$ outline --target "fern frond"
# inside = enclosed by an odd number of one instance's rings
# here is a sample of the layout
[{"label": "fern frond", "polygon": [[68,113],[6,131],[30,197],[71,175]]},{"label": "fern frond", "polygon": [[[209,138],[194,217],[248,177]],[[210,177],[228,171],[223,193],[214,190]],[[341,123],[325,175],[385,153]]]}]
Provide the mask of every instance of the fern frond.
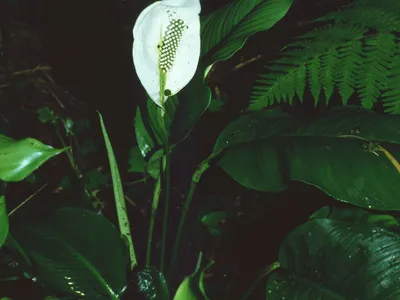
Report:
[{"label": "fern frond", "polygon": [[382,95],[383,99],[382,98],[384,109],[385,107],[385,112],[395,114],[400,114],[400,38],[397,39],[395,56],[393,57],[392,68],[390,73],[388,77],[387,87]]},{"label": "fern frond", "polygon": [[395,53],[395,45],[394,41],[395,37],[393,34],[383,33],[366,38],[365,42],[363,62],[357,79],[356,86],[357,89],[362,102],[362,106],[368,109],[371,109],[378,98],[381,94],[381,91],[387,86],[389,71],[391,67],[392,60]]},{"label": "fern frond", "polygon": [[324,21],[347,22],[352,23],[379,31],[399,31],[400,27],[400,1],[394,0],[360,0],[354,2],[341,11],[333,12],[315,20],[316,21]]},{"label": "fern frond", "polygon": [[359,73],[360,67],[362,64],[362,42],[359,40],[355,40],[342,44],[344,45],[338,48],[338,57],[341,64],[346,67],[342,68],[338,68],[335,74],[335,80],[339,94],[341,96],[343,105],[347,105],[348,101],[355,91],[357,74]]},{"label": "fern frond", "polygon": [[[400,0],[358,0],[344,10],[331,14],[319,19],[326,21],[333,20],[333,23],[325,24],[303,35],[298,40],[284,48],[281,54],[283,57],[277,60],[271,65],[267,66],[268,74],[259,76],[262,78],[254,88],[249,109],[256,110],[287,99],[291,104],[296,94],[301,101],[306,86],[310,91],[316,105],[322,97],[328,103],[336,89],[345,105],[354,93],[358,94],[364,107],[371,109],[378,99],[383,96],[386,110],[392,112],[400,111],[400,103],[396,103],[395,97],[400,94],[396,92],[400,77],[399,67],[395,63],[395,56],[399,55],[400,41],[395,35],[400,32]],[[379,19],[374,23],[369,19]],[[371,29],[371,24],[377,27]]]}]

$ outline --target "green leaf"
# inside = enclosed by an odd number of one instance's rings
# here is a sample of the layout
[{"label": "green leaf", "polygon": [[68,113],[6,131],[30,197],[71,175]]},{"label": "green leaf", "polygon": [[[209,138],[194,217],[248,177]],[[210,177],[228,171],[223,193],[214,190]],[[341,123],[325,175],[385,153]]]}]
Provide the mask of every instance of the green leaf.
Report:
[{"label": "green leaf", "polygon": [[204,74],[204,65],[201,61],[193,78],[185,88],[176,95],[179,100],[179,102],[171,127],[171,144],[175,144],[180,142],[188,136],[197,122],[209,106],[211,99],[211,89],[205,84],[203,76]]},{"label": "green leaf", "polygon": [[201,36],[202,44],[201,55],[205,56],[206,66],[214,64],[215,62],[229,59],[232,55],[242,48],[248,38],[258,32],[267,30],[274,26],[278,21],[284,17],[292,4],[292,0],[257,0],[253,1],[243,0],[236,0],[204,17],[201,20]]},{"label": "green leaf", "polygon": [[108,182],[109,178],[108,174],[106,174],[97,169],[93,169],[84,174],[84,178],[85,184],[88,189],[97,189],[102,186],[106,185]]},{"label": "green leaf", "polygon": [[210,300],[206,293],[204,283],[204,278],[205,272],[215,263],[212,261],[205,266],[205,267],[190,275],[185,278],[178,288],[175,295],[173,299],[176,300]]},{"label": "green leaf", "polygon": [[37,111],[40,122],[45,123],[55,123],[57,120],[57,116],[53,113],[55,112],[47,107],[42,107],[44,108],[39,108]]},{"label": "green leaf", "polygon": [[154,268],[152,267],[146,267],[137,273],[137,283],[139,292],[143,295],[146,300],[167,300],[170,298],[169,295],[168,286],[165,279],[163,274]]},{"label": "green leaf", "polygon": [[9,223],[8,216],[6,208],[5,196],[0,196],[0,248],[1,248],[5,241],[8,235],[9,229]]},{"label": "green leaf", "polygon": [[180,285],[173,299],[176,300],[199,300],[201,299],[195,291],[194,287],[192,287],[193,283],[193,277],[188,275]]},{"label": "green leaf", "polygon": [[296,299],[300,300],[321,299],[333,300],[358,299],[368,300],[397,299],[399,294],[400,288],[399,282],[400,272],[398,265],[398,260],[400,253],[400,235],[380,228],[368,223],[351,223],[342,221],[326,219],[316,219],[303,224],[290,233],[280,248],[279,259],[281,268],[274,272],[269,278],[267,284],[267,299],[273,300],[278,299]]},{"label": "green leaf", "polygon": [[387,214],[378,214],[370,212],[360,208],[354,207],[332,207],[324,206],[315,212],[310,218],[311,219],[326,218],[343,221],[350,222],[369,222],[377,226],[384,228],[388,230],[395,230],[400,227],[399,223],[394,216]]},{"label": "green leaf", "polygon": [[151,178],[157,179],[159,178],[161,169],[164,170],[165,168],[165,166],[161,166],[163,157],[164,157],[164,151],[165,150],[161,149],[157,151],[150,157],[150,158],[146,166],[146,173],[153,177]]},{"label": "green leaf", "polygon": [[156,137],[158,146],[162,146],[165,145],[171,133],[171,125],[175,115],[179,102],[176,94],[168,99],[165,103],[165,111],[149,98],[147,100],[147,117],[154,134]]},{"label": "green leaf", "polygon": [[144,173],[145,171],[145,167],[146,163],[143,157],[139,148],[140,147],[132,147],[129,153],[129,157],[128,161],[129,163],[129,167],[128,172],[129,172],[136,173],[134,172]]},{"label": "green leaf", "polygon": [[46,145],[35,139],[31,138],[27,138],[20,140],[14,140],[3,135],[0,135],[0,180],[11,182],[16,182],[24,179],[48,160],[54,156],[66,150],[64,149],[56,149]]},{"label": "green leaf", "polygon": [[0,252],[0,282],[4,282],[9,281],[18,280],[22,278],[29,278],[32,270],[28,260],[24,258],[24,254],[19,253],[15,246],[16,242],[9,237],[6,243],[1,249]]},{"label": "green leaf", "polygon": [[[246,187],[258,190],[273,192],[284,190],[289,180],[300,181],[317,187],[338,200],[362,207],[384,210],[400,210],[400,202],[396,199],[400,193],[400,166],[398,162],[400,155],[400,116],[379,114],[355,107],[335,109],[328,114],[313,121],[301,121],[282,113],[272,112],[261,112],[240,118],[228,126],[219,137],[215,147],[216,152],[231,144],[218,163],[230,176]],[[250,128],[255,128],[254,133]]]},{"label": "green leaf", "polygon": [[221,236],[223,232],[221,228],[221,224],[226,221],[229,217],[229,213],[226,211],[214,211],[204,215],[201,219],[201,224],[207,228],[209,232],[212,236]]},{"label": "green leaf", "polygon": [[145,157],[154,149],[155,145],[153,138],[150,135],[143,121],[142,114],[139,107],[138,106],[136,111],[135,126],[135,130],[137,143],[143,157]]},{"label": "green leaf", "polygon": [[126,284],[126,276],[129,265],[129,258],[126,246],[117,228],[104,217],[88,210],[76,208],[62,208],[45,218],[39,221],[12,228],[12,234],[22,247],[34,265],[34,275],[37,282],[41,284],[47,289],[65,295],[86,299],[118,299]]},{"label": "green leaf", "polygon": [[108,156],[112,178],[113,188],[116,207],[119,225],[120,230],[121,234],[124,238],[128,246],[130,255],[131,262],[130,264],[132,270],[137,263],[136,256],[133,244],[131,235],[129,219],[127,213],[126,205],[120,176],[117,163],[111,143],[107,133],[103,119],[100,113],[99,113],[100,122]]}]

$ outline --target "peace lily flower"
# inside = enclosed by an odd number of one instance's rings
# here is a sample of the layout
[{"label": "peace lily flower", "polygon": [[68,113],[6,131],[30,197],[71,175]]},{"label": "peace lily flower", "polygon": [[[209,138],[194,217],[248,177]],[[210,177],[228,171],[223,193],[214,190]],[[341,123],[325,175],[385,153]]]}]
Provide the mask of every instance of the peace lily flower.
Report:
[{"label": "peace lily flower", "polygon": [[142,84],[152,100],[162,108],[168,97],[177,94],[183,87],[187,85],[194,75],[196,71],[200,55],[200,21],[199,14],[201,10],[199,0],[162,0],[152,4],[142,11],[135,24],[133,30],[133,35],[134,39],[132,52],[134,65],[139,78]]}]

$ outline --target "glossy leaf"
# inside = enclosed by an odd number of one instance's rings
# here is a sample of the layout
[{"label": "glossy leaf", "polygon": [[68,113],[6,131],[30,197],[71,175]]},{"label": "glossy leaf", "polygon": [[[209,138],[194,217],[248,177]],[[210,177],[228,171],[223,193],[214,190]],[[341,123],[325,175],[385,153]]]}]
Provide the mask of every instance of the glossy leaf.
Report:
[{"label": "glossy leaf", "polygon": [[152,267],[146,267],[139,271],[137,275],[137,279],[138,289],[140,293],[144,296],[145,300],[169,300],[169,295],[168,286],[165,279],[163,274],[154,268]]},{"label": "glossy leaf", "polygon": [[201,55],[205,57],[207,66],[219,61],[228,59],[235,53],[242,48],[248,38],[258,32],[267,30],[274,26],[278,21],[284,17],[292,4],[292,0],[257,0],[253,1],[245,0],[235,0],[224,7],[211,13],[201,19],[201,32],[202,42]]},{"label": "glossy leaf", "polygon": [[1,248],[5,241],[7,237],[9,229],[9,225],[8,216],[6,208],[6,205],[5,196],[0,196],[0,248]]},{"label": "glossy leaf", "polygon": [[117,228],[110,222],[102,216],[84,209],[74,208],[62,208],[40,221],[27,224],[12,229],[12,234],[22,247],[34,265],[34,275],[38,283],[42,284],[48,290],[66,295],[83,299],[118,299],[126,284],[126,276],[129,265],[129,256],[126,245]]},{"label": "glossy leaf", "polygon": [[324,206],[315,212],[310,218],[311,219],[327,218],[335,220],[350,222],[369,222],[377,226],[384,228],[388,230],[396,230],[400,229],[400,225],[394,216],[387,214],[379,214],[370,212],[360,208],[354,207],[332,207]]},{"label": "glossy leaf", "polygon": [[139,107],[138,106],[136,111],[135,126],[135,130],[137,143],[143,157],[145,157],[154,149],[155,145],[153,139],[149,133],[144,122],[141,112]]},{"label": "glossy leaf", "polygon": [[200,300],[202,299],[195,290],[196,289],[192,286],[193,284],[193,276],[187,276],[183,281],[178,288],[178,289],[173,299],[176,300]]},{"label": "glossy leaf", "polygon": [[400,202],[396,199],[400,193],[400,166],[398,162],[400,158],[400,116],[379,114],[355,107],[348,107],[334,110],[328,114],[313,121],[301,121],[285,114],[271,111],[258,113],[240,118],[228,126],[219,137],[215,147],[216,152],[229,145],[234,145],[224,153],[219,164],[229,175],[246,187],[258,190],[274,192],[284,190],[287,182],[291,180],[304,182],[317,187],[338,200],[362,207],[384,210],[400,210]]},{"label": "glossy leaf", "polygon": [[211,99],[211,91],[204,81],[203,75],[204,73],[204,66],[201,62],[199,67],[193,78],[189,83],[177,96],[179,102],[171,127],[171,143],[175,144],[185,139],[190,133],[197,122],[209,106]]},{"label": "glossy leaf", "polygon": [[267,283],[267,299],[273,300],[278,299],[296,299],[300,300],[321,299],[331,300],[358,299],[368,300],[397,299],[400,294],[400,263],[400,235],[380,228],[368,223],[351,223],[342,221],[326,219],[316,219],[303,224],[290,233],[280,248],[279,259],[281,268],[270,276]]},{"label": "glossy leaf", "polygon": [[46,145],[35,139],[31,138],[27,138],[20,140],[14,140],[3,135],[0,135],[0,180],[11,182],[16,182],[24,179],[48,160],[54,156],[64,151],[66,149],[56,149]]},{"label": "glossy leaf", "polygon": [[179,286],[173,299],[176,300],[210,300],[206,293],[204,283],[204,278],[205,272],[215,263],[212,261],[200,270],[186,277]]}]

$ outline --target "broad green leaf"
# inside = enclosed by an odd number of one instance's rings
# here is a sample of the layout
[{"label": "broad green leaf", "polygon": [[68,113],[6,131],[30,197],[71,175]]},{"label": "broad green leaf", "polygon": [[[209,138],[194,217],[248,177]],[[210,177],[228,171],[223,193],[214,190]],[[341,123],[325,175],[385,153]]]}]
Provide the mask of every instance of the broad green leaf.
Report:
[{"label": "broad green leaf", "polygon": [[363,209],[355,207],[332,207],[324,206],[315,212],[310,218],[311,219],[326,218],[343,221],[350,222],[369,222],[377,226],[384,228],[388,230],[395,230],[400,228],[400,224],[399,223],[394,216],[387,214],[382,214],[372,213]]},{"label": "broad green leaf", "polygon": [[166,300],[170,299],[169,295],[168,286],[163,274],[154,268],[152,267],[146,267],[139,271],[137,275],[137,283],[139,292],[144,296],[145,300]]},{"label": "broad green leaf", "polygon": [[274,26],[278,21],[284,17],[292,4],[292,0],[235,0],[224,7],[211,13],[201,19],[201,30],[202,44],[201,55],[205,56],[206,66],[211,65],[218,61],[227,60],[235,53],[242,48],[248,38],[258,32],[267,30]]},{"label": "broad green leaf", "polygon": [[100,113],[98,113],[99,115],[101,127],[107,151],[110,167],[112,177],[113,189],[120,231],[129,249],[130,259],[130,266],[132,270],[137,263],[136,256],[131,234],[129,220],[126,207],[125,199],[120,176],[118,166],[110,140],[102,117]]},{"label": "broad green leaf", "polygon": [[[282,113],[272,112],[261,112],[239,118],[227,127],[218,138],[214,153],[229,145],[234,145],[223,154],[219,164],[229,175],[246,187],[258,190],[272,192],[284,190],[289,180],[300,181],[317,187],[338,200],[362,207],[383,210],[400,210],[400,203],[397,199],[400,192],[400,166],[398,162],[400,155],[400,116],[379,114],[355,107],[335,109],[328,114],[312,121],[301,121]],[[251,126],[256,128],[252,133]]]},{"label": "broad green leaf", "polygon": [[400,255],[400,235],[383,229],[368,223],[351,223],[342,221],[326,219],[314,219],[300,226],[290,233],[280,248],[279,259],[281,268],[274,272],[269,278],[267,284],[267,300],[289,299],[306,300],[316,299],[337,300],[358,299],[367,300],[398,299],[400,294],[400,267],[398,262]]},{"label": "broad green leaf", "polygon": [[201,61],[196,73],[193,78],[185,88],[176,95],[179,100],[179,103],[171,127],[171,144],[175,144],[180,142],[188,136],[197,122],[209,106],[211,99],[211,89],[205,84],[203,76],[204,72],[204,65]]},{"label": "broad green leaf", "polygon": [[31,138],[27,138],[20,140],[14,140],[3,135],[0,135],[0,180],[11,182],[16,182],[24,179],[48,160],[54,156],[64,151],[66,149],[56,149],[46,145],[35,139]]},{"label": "broad green leaf", "polygon": [[145,161],[143,157],[139,148],[140,147],[132,147],[129,153],[129,157],[128,161],[129,163],[129,167],[128,172],[132,172],[133,173],[137,172],[140,173],[144,173],[145,171],[146,162]]},{"label": "broad green leaf", "polygon": [[8,216],[6,208],[6,205],[5,196],[0,196],[0,248],[1,248],[5,241],[8,235],[9,229],[9,225]]},{"label": "broad green leaf", "polygon": [[36,281],[50,291],[82,299],[118,299],[124,289],[127,280],[126,276],[129,265],[129,257],[126,245],[117,228],[104,217],[88,210],[77,208],[62,208],[40,221],[28,223],[12,228],[12,234],[25,251],[35,267],[33,273]]}]

